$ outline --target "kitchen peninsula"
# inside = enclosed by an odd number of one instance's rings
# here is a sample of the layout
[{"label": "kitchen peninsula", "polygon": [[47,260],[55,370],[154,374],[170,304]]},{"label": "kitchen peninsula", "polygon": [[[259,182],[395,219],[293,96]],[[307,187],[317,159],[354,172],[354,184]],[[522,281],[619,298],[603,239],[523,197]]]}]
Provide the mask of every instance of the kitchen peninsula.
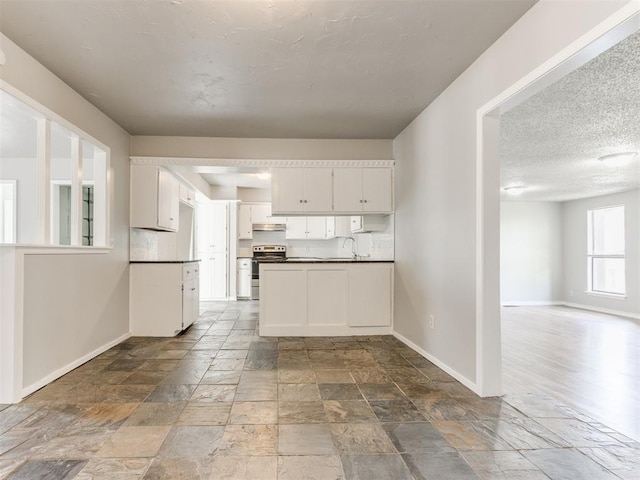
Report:
[{"label": "kitchen peninsula", "polygon": [[259,332],[261,336],[333,336],[390,334],[392,330],[393,310],[393,261],[337,259],[290,259],[282,263],[260,264],[261,290]]}]

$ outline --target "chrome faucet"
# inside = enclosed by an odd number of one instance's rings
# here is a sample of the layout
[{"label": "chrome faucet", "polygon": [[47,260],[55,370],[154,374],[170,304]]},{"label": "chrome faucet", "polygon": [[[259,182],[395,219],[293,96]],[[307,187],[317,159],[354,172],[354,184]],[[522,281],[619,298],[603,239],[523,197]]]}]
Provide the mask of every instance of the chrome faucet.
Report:
[{"label": "chrome faucet", "polygon": [[356,241],[354,237],[350,236],[349,237],[345,237],[342,248],[344,248],[348,239],[352,241],[352,259],[355,260],[357,259],[356,246]]}]

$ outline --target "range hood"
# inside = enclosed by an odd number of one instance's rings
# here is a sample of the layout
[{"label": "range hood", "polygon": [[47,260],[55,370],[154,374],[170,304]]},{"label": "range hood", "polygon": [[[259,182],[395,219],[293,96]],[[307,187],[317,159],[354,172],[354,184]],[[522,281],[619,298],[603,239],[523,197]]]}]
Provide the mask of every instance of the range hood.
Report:
[{"label": "range hood", "polygon": [[253,224],[252,227],[253,231],[265,231],[269,232],[278,231],[284,231],[286,230],[286,226],[287,225],[283,224],[260,223],[256,224]]}]

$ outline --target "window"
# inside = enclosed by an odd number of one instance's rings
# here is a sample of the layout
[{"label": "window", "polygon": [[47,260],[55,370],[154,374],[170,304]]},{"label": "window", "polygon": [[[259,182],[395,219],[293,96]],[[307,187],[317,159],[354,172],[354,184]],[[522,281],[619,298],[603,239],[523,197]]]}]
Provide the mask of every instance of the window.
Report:
[{"label": "window", "polygon": [[612,206],[588,211],[588,248],[587,252],[588,268],[588,292],[617,295],[625,295],[626,291],[625,278],[625,217],[624,206]]},{"label": "window", "polygon": [[0,89],[0,243],[106,247],[108,235],[108,182],[109,160],[108,149],[53,113],[17,92],[11,94]]}]

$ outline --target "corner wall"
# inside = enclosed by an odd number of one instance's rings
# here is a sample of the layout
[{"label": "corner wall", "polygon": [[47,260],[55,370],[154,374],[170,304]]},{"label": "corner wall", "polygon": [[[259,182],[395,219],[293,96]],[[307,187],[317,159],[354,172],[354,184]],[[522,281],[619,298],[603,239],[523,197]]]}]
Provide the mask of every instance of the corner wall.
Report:
[{"label": "corner wall", "polygon": [[[542,0],[535,5],[409,125],[394,141],[396,192],[396,223],[395,330],[398,335],[420,349],[430,358],[480,394],[496,394],[499,390],[500,356],[483,349],[493,359],[479,368],[477,345],[480,335],[498,336],[483,344],[499,350],[499,314],[482,320],[482,332],[475,331],[484,307],[479,297],[495,297],[496,306],[490,305],[488,310],[499,311],[497,285],[478,285],[477,267],[493,268],[498,266],[483,264],[483,258],[497,258],[498,245],[490,244],[479,249],[478,224],[496,229],[497,238],[499,201],[497,189],[487,194],[488,203],[481,206],[488,218],[477,219],[479,193],[478,178],[481,186],[497,186],[499,182],[499,161],[477,170],[477,111],[629,3],[624,1],[563,2]],[[484,391],[482,371],[492,373],[499,385]],[[429,314],[435,315],[435,329],[428,328]]]},{"label": "corner wall", "polygon": [[501,202],[500,269],[501,305],[545,305],[562,303],[563,296],[562,285],[562,233],[563,229],[562,214],[562,204],[554,202]]},{"label": "corner wall", "polygon": [[[22,385],[32,390],[79,360],[129,334],[128,302],[129,194],[129,135],[121,128],[33,58],[1,33],[0,40],[7,61],[0,69],[0,76],[3,81],[40,103],[110,148],[110,173],[112,185],[110,212],[111,219],[110,244],[113,248],[106,254],[51,254],[25,255],[24,300],[24,373]],[[3,322],[13,320],[2,318]]]}]

